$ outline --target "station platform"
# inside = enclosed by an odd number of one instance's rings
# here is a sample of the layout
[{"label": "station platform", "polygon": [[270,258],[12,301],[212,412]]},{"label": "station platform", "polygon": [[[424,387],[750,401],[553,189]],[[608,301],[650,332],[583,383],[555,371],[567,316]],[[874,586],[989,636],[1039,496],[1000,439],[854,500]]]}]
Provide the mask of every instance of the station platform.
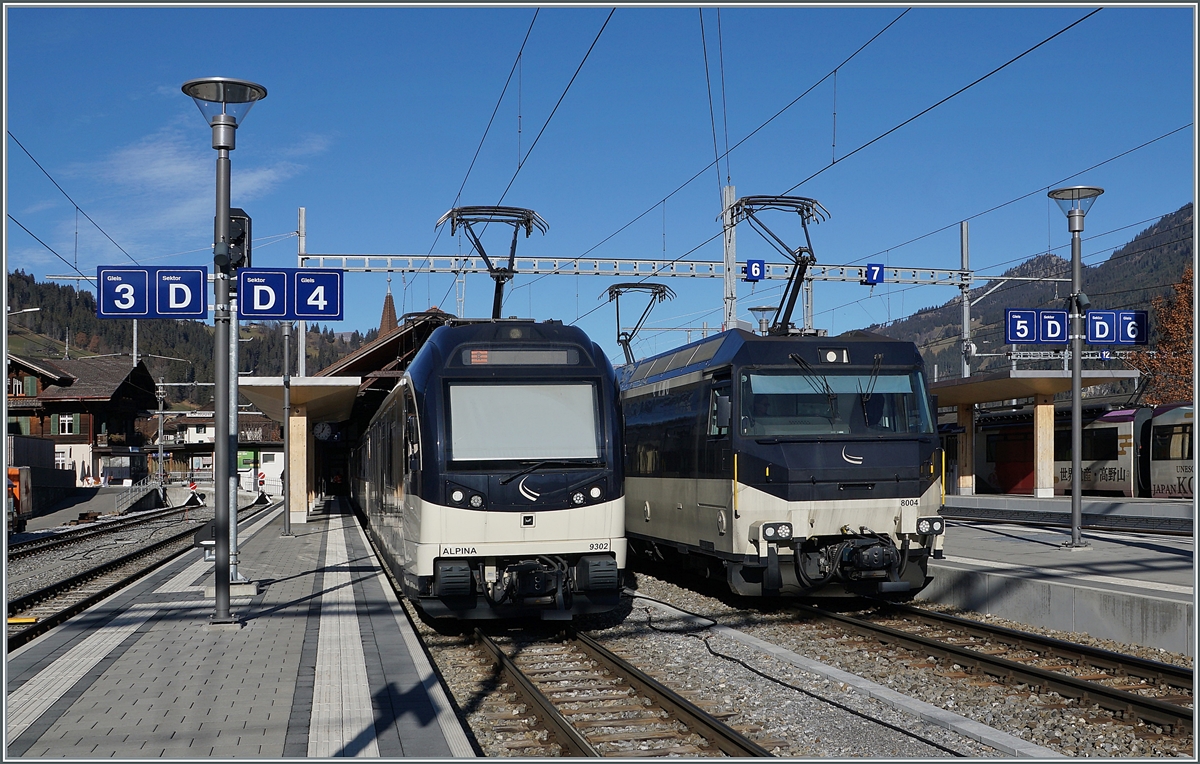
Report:
[{"label": "station platform", "polygon": [[201,550],[191,551],[134,585],[8,655],[5,757],[103,758],[300,757],[470,757],[476,754],[402,609],[348,507],[333,499],[320,502],[305,524],[292,526],[294,537],[282,538],[282,509],[279,505],[239,526],[239,573],[257,586],[258,594],[231,597],[231,612],[239,625],[213,625],[213,563],[203,561]]},{"label": "station platform", "polygon": [[[1192,656],[1196,654],[1194,541],[1192,536],[1134,533],[1087,527],[1080,533],[1086,548],[1063,547],[1071,540],[1069,496],[1038,500],[1042,511],[1067,514],[1067,525],[1042,525],[989,520],[948,519],[943,559],[930,561],[932,581],[917,597],[981,613],[987,613],[1023,623],[1151,647]],[[1184,502],[1190,515],[1191,502]]]}]

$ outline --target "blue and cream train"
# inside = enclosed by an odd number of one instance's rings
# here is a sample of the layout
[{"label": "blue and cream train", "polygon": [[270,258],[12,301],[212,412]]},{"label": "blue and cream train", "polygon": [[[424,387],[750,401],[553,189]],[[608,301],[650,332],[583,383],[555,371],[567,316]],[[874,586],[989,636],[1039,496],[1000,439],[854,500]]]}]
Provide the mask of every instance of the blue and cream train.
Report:
[{"label": "blue and cream train", "polygon": [[618,369],[626,427],[626,532],[631,552],[724,579],[735,593],[746,595],[819,595],[862,594],[908,597],[926,585],[928,560],[941,554],[943,536],[940,446],[920,355],[914,344],[860,331],[833,337],[759,336],[736,328]]},{"label": "blue and cream train", "polygon": [[626,561],[624,480],[621,429],[615,373],[604,352],[580,330],[555,321],[487,320],[455,322],[434,330],[371,421],[351,460],[356,466],[355,497],[367,516],[369,530],[409,598],[430,618],[483,619],[512,617],[560,620],[617,609]]}]

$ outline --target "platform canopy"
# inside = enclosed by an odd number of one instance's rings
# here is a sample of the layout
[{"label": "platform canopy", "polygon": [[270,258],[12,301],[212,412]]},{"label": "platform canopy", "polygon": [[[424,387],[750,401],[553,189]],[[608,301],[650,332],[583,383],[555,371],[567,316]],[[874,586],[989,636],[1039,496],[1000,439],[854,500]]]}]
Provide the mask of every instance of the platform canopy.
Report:
[{"label": "platform canopy", "polygon": [[[290,376],[291,406],[305,406],[308,420],[314,422],[337,422],[349,419],[362,379],[358,377],[304,377]],[[238,383],[239,391],[273,421],[284,422],[283,405],[284,390],[282,377],[239,377]]]},{"label": "platform canopy", "polygon": [[[929,384],[929,393],[938,397],[937,406],[957,406],[1051,395],[1072,390],[1071,370],[1025,370],[1005,369],[1000,371],[985,373],[965,378],[943,380]],[[1083,369],[1081,373],[1081,384],[1083,388],[1125,380],[1137,379],[1141,373],[1136,370]]]}]

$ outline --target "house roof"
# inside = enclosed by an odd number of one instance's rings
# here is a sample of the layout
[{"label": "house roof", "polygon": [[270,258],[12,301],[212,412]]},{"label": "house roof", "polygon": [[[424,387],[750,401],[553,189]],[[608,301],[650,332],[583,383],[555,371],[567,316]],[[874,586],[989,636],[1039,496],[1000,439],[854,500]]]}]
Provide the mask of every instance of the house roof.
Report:
[{"label": "house roof", "polygon": [[44,377],[50,378],[59,384],[68,384],[73,377],[48,359],[24,357],[9,353],[8,357],[10,365],[22,366]]},{"label": "house roof", "polygon": [[100,400],[112,400],[123,386],[127,386],[127,393],[140,407],[148,408],[157,406],[154,382],[143,361],[132,367],[127,359],[120,357],[86,357],[81,359],[55,360],[53,365],[69,375],[71,379],[47,386],[38,398],[43,401]]}]

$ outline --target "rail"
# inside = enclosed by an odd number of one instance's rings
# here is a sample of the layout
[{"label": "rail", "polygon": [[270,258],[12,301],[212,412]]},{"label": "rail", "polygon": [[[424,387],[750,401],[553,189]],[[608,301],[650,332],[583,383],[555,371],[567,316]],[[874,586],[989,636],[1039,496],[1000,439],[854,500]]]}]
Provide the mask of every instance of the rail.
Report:
[{"label": "rail", "polygon": [[[1193,709],[1188,707],[1100,684],[1091,677],[1077,677],[1029,665],[948,641],[929,638],[814,606],[800,605],[797,610],[813,618],[836,623],[864,637],[918,651],[922,654],[948,659],[963,667],[963,671],[990,675],[1007,684],[1025,683],[1042,687],[1044,691],[1052,691],[1087,704],[1095,704],[1117,715],[1187,731],[1193,727]],[[978,635],[985,631],[1000,636],[992,626],[976,622],[971,625]],[[1126,670],[1136,662],[1123,658],[1127,663]]]},{"label": "rail", "polygon": [[115,499],[115,510],[117,514],[122,514],[139,501],[151,491],[160,489],[161,485],[155,477],[147,476],[117,495]]},{"label": "rail", "polygon": [[[567,718],[558,704],[588,704],[591,698],[577,693],[579,684],[557,688],[551,676],[555,671],[565,675],[562,679],[575,682],[588,678],[579,674],[593,674],[593,678],[617,681],[609,689],[622,688],[621,698],[643,697],[650,701],[649,705],[635,704],[644,715],[637,718],[618,717],[581,723],[594,730],[604,727],[618,728],[650,721],[660,724],[674,722],[684,726],[684,730],[644,732],[646,739],[684,738],[691,733],[708,741],[695,752],[721,753],[731,757],[771,757],[769,751],[735,731],[682,696],[585,635],[578,633],[560,643],[569,649],[557,654],[562,666],[536,670],[536,676],[527,672],[481,629],[475,629],[474,637],[495,662],[509,684],[540,719],[547,730],[571,757],[600,757],[620,754],[598,750],[596,746],[604,737],[594,738]],[[639,756],[669,756],[680,751],[668,748],[638,751]],[[602,716],[610,711],[600,704],[591,712]],[[596,663],[594,669],[581,665],[581,657]],[[603,690],[606,685],[589,685],[588,690]],[[548,661],[556,660],[553,653],[542,657]],[[596,699],[603,702],[613,699],[610,695]],[[657,708],[665,715],[651,713]],[[567,697],[551,698],[568,692]]]}]

